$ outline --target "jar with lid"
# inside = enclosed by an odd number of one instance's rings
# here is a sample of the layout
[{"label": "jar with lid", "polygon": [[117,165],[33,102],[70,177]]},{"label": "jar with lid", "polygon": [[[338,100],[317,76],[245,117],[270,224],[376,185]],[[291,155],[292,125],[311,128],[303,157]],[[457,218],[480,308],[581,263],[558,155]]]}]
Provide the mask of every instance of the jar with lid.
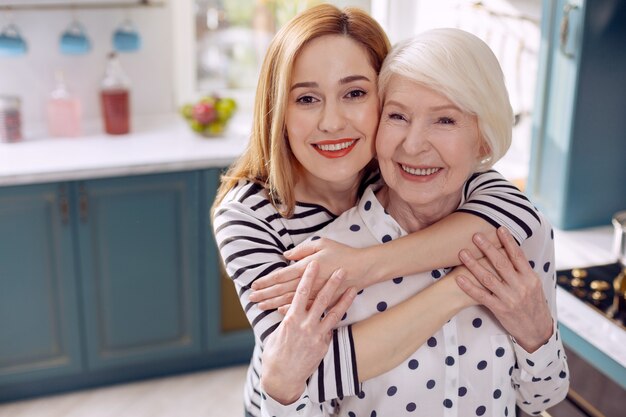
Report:
[{"label": "jar with lid", "polygon": [[19,98],[15,96],[0,96],[0,142],[17,142],[22,139],[21,128],[21,118],[20,107],[21,103]]},{"label": "jar with lid", "polygon": [[130,81],[123,70],[116,54],[112,52],[108,56],[104,77],[101,84],[100,96],[105,132],[109,134],[116,135],[127,134],[130,130]]}]

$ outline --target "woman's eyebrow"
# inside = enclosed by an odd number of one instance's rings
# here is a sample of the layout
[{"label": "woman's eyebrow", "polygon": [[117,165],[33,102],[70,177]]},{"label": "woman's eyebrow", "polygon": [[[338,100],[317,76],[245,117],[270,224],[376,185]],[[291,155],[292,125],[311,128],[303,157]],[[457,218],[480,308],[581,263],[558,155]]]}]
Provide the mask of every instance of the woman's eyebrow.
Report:
[{"label": "woman's eyebrow", "polygon": [[319,86],[317,82],[301,82],[299,83],[293,84],[290,90],[291,91],[297,88],[318,88]]},{"label": "woman's eyebrow", "polygon": [[344,77],[339,80],[339,84],[347,84],[356,81],[360,81],[364,80],[369,82],[370,80],[366,76],[362,75],[353,75],[345,77]]},{"label": "woman's eyebrow", "polygon": [[[344,84],[348,84],[355,81],[370,81],[370,79],[363,75],[352,75],[341,78],[338,83],[342,85]],[[318,88],[319,84],[316,82],[300,82],[293,85],[290,90],[291,91],[297,88]]]}]

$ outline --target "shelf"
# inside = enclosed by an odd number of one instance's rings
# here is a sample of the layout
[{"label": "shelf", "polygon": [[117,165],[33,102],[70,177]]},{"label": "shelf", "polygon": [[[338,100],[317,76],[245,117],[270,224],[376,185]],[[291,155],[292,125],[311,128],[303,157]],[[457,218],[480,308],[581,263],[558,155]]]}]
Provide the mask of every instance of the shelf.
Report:
[{"label": "shelf", "polygon": [[44,2],[40,0],[26,1],[22,1],[18,2],[13,0],[0,2],[0,11],[43,10],[84,10],[132,8],[147,7],[161,7],[165,6],[165,0],[143,0],[121,1],[108,1],[104,0],[98,1],[89,1],[85,0],[81,1],[50,1]]}]

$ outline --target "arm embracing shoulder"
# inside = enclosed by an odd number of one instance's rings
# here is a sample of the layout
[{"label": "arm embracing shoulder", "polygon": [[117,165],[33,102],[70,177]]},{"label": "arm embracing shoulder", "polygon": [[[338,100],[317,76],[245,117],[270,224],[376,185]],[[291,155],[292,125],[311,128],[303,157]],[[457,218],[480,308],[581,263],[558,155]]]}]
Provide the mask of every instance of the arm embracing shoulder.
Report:
[{"label": "arm embracing shoulder", "polygon": [[[458,252],[463,249],[467,249],[476,257],[483,256],[472,240],[474,233],[482,233],[496,246],[501,246],[495,232],[498,227],[506,226],[520,244],[534,234],[541,226],[538,214],[533,205],[519,189],[494,170],[473,175],[466,183],[462,190],[461,204],[457,210],[431,226],[386,244],[366,249],[368,258],[373,264],[371,277],[372,281],[368,285],[395,277],[423,271],[459,265]],[[382,262],[391,257],[399,262]]]}]

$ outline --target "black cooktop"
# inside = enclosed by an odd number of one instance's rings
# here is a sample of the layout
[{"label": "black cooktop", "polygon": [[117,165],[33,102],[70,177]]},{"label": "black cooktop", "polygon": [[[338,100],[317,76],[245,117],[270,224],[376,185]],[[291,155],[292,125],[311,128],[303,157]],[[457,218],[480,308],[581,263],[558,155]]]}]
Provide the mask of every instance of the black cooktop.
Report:
[{"label": "black cooktop", "polygon": [[614,297],[615,293],[614,282],[615,278],[619,275],[622,270],[621,264],[617,263],[601,265],[585,268],[577,268],[557,271],[557,284],[564,289],[582,301],[589,305],[626,330],[626,304],[623,299],[620,304],[614,302]]}]

